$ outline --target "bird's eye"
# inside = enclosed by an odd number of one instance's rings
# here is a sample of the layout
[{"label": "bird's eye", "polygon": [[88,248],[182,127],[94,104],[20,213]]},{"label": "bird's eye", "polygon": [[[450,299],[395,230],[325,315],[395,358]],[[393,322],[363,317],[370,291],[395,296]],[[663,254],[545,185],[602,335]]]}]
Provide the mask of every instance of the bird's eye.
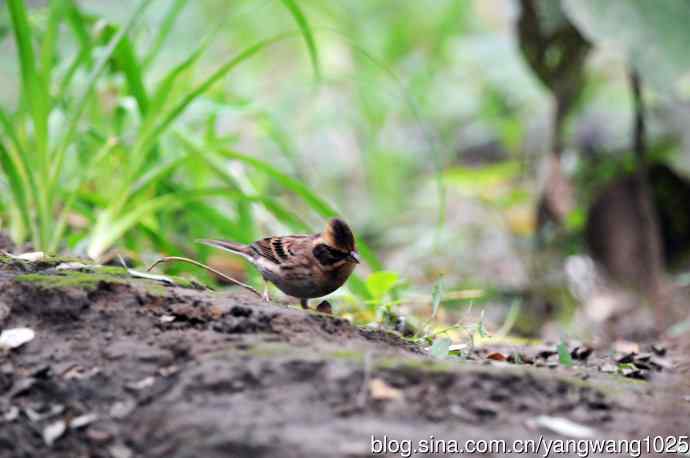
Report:
[{"label": "bird's eye", "polygon": [[318,260],[320,264],[325,265],[331,265],[343,260],[347,258],[348,253],[332,248],[324,244],[319,244],[314,247],[313,252],[314,257]]}]

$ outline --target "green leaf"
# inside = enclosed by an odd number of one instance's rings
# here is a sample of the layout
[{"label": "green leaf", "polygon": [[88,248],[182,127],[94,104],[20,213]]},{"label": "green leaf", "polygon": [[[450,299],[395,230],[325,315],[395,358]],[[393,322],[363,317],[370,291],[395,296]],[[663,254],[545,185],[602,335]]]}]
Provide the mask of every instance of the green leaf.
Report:
[{"label": "green leaf", "polygon": [[42,81],[45,86],[43,90],[44,94],[50,94],[50,86],[52,78],[52,71],[56,60],[55,56],[57,48],[59,27],[64,13],[64,4],[62,0],[59,0],[50,2],[48,22],[47,26],[42,38],[40,61],[40,71],[42,75]]},{"label": "green leaf", "polygon": [[568,347],[565,341],[561,341],[557,348],[559,359],[560,364],[567,367],[571,367],[573,364],[573,360],[571,355],[568,349]]},{"label": "green leaf", "polygon": [[66,3],[66,15],[67,23],[75,36],[79,44],[79,51],[76,53],[68,67],[60,83],[57,99],[61,101],[66,97],[66,94],[71,85],[72,79],[76,73],[80,68],[91,69],[93,64],[91,55],[93,47],[92,40],[89,32],[90,22],[81,12],[73,0],[64,0]]},{"label": "green leaf", "polygon": [[437,358],[443,358],[447,357],[449,353],[450,347],[452,343],[451,339],[446,337],[436,338],[431,346],[430,351],[431,355]]},{"label": "green leaf", "polygon": [[[152,125],[157,115],[161,114],[178,78],[193,66],[198,60],[211,42],[208,38],[203,40],[201,44],[185,59],[169,71],[161,80],[158,84],[151,100],[151,110],[144,122],[144,126],[148,125]],[[143,126],[142,131],[147,130]]]},{"label": "green leaf", "polygon": [[71,112],[67,124],[67,128],[60,144],[54,154],[53,165],[51,176],[51,184],[50,189],[54,188],[61,174],[65,153],[76,134],[79,121],[94,90],[96,82],[106,67],[116,49],[132,28],[136,20],[140,18],[143,12],[153,0],[141,0],[138,6],[132,12],[124,26],[120,27],[116,34],[111,39],[96,64],[95,67],[87,79],[82,92],[78,98],[75,106]]},{"label": "green leaf", "polygon": [[172,108],[165,114],[161,122],[147,131],[141,133],[138,141],[134,149],[133,156],[135,160],[133,166],[136,170],[145,160],[147,154],[152,145],[161,134],[166,131],[171,124],[180,116],[189,105],[207,91],[216,83],[226,76],[231,70],[269,46],[290,37],[295,34],[286,33],[277,35],[273,37],[259,42],[247,48],[243,51],[223,64],[207,78],[190,91]]},{"label": "green leaf", "polygon": [[148,216],[163,210],[168,211],[176,209],[192,201],[216,195],[238,199],[245,197],[224,188],[222,189],[214,189],[194,191],[181,191],[167,194],[137,203],[129,208],[120,215],[114,215],[105,209],[99,216],[95,228],[93,229],[87,252],[88,256],[94,259],[98,257],[114,244],[118,239]]},{"label": "green leaf", "polygon": [[226,158],[240,161],[253,167],[265,173],[275,180],[278,184],[300,196],[308,205],[323,217],[328,218],[336,216],[339,213],[325,201],[312,191],[302,182],[283,173],[265,161],[236,152],[228,150],[218,150]]},{"label": "green leaf", "polygon": [[177,18],[186,5],[188,0],[174,0],[170,6],[158,30],[158,33],[149,51],[143,61],[142,67],[147,70],[153,63],[157,57],[163,44],[171,32]]},{"label": "green leaf", "polygon": [[456,186],[465,192],[471,194],[478,194],[484,192],[489,188],[505,184],[519,175],[521,168],[519,161],[506,161],[501,163],[476,167],[465,167],[459,166],[451,168],[444,173],[444,181],[451,185]]},{"label": "green leaf", "polygon": [[290,12],[298,25],[307,45],[310,59],[316,79],[320,79],[320,69],[318,53],[315,40],[310,26],[305,16],[295,0],[281,0]]},{"label": "green leaf", "polygon": [[379,301],[388,293],[392,290],[393,286],[398,282],[399,278],[398,273],[387,271],[378,271],[369,275],[366,281],[366,286],[374,300]]},{"label": "green leaf", "polygon": [[25,230],[29,230],[32,226],[28,200],[25,191],[28,187],[19,170],[19,166],[17,162],[17,158],[10,154],[10,151],[3,144],[0,140],[0,165],[1,165],[10,187],[10,190],[13,196],[13,200],[20,214],[23,225]]},{"label": "green leaf", "polygon": [[480,337],[484,337],[483,338],[488,336],[488,333],[485,327],[485,314],[484,310],[482,310],[480,315],[480,319],[478,324],[477,331]]},{"label": "green leaf", "polygon": [[443,283],[441,278],[433,285],[432,294],[432,312],[431,319],[435,318],[438,312],[440,304],[442,299],[443,293]]},{"label": "green leaf", "polygon": [[690,70],[690,54],[687,50],[687,45],[690,41],[690,4],[684,0],[563,0],[564,9],[573,23],[590,39],[596,43],[614,47],[622,51],[644,77],[665,93],[669,92],[669,87]]},{"label": "green leaf", "polygon": [[[43,93],[42,79],[36,68],[36,60],[33,45],[33,34],[28,19],[26,7],[23,0],[8,0],[8,5],[11,16],[19,60],[22,86],[22,94],[30,108],[35,126],[38,143],[47,142],[47,138],[41,138],[47,136],[47,94]],[[48,143],[43,143],[44,150]]]},{"label": "green leaf", "polygon": [[132,44],[130,40],[125,36],[115,51],[114,58],[118,66],[125,76],[130,93],[134,96],[142,116],[147,113],[149,104],[146,89],[143,80],[142,71],[142,67],[139,62]]}]

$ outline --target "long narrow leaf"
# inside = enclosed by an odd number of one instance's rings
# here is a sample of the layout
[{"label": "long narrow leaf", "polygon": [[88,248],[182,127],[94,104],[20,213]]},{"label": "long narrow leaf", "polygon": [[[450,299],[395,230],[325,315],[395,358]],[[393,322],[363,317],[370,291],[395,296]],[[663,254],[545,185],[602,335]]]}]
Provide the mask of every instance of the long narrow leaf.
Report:
[{"label": "long narrow leaf", "polygon": [[20,65],[22,88],[22,95],[29,107],[34,125],[34,129],[36,141],[37,161],[39,166],[44,167],[47,163],[47,139],[48,97],[44,90],[42,79],[36,68],[36,58],[34,53],[32,33],[29,23],[25,3],[21,0],[8,0],[8,5],[11,16]]},{"label": "long narrow leaf", "polygon": [[195,50],[184,60],[170,70],[161,80],[158,84],[151,98],[151,108],[144,120],[142,124],[141,133],[146,132],[152,128],[160,115],[162,114],[171,93],[178,78],[186,72],[190,70],[212,41],[208,37],[202,41],[200,46]]},{"label": "long narrow leaf", "polygon": [[174,0],[164,17],[164,19],[158,30],[158,33],[149,51],[143,61],[142,66],[144,70],[149,69],[157,57],[163,44],[171,32],[176,20],[181,12],[187,4],[187,0]]},{"label": "long narrow leaf", "polygon": [[[284,174],[266,162],[237,152],[220,149],[219,152],[226,158],[240,161],[253,167],[268,175],[282,186],[298,195],[314,210],[321,216],[325,218],[330,218],[338,215],[338,212],[302,182]],[[377,270],[382,269],[382,265],[373,252],[364,241],[358,240],[358,249],[363,257],[371,267]]]},{"label": "long narrow leaf", "polygon": [[191,201],[214,195],[220,195],[237,199],[248,198],[239,193],[224,188],[222,189],[212,189],[196,191],[184,191],[166,194],[140,203],[118,217],[113,218],[105,212],[93,233],[87,252],[90,257],[95,259],[101,255],[121,237],[145,218],[159,211],[164,210],[170,211],[186,204]]},{"label": "long narrow leaf", "polygon": [[51,243],[49,247],[49,251],[55,251],[58,247],[62,239],[66,225],[68,213],[71,212],[83,183],[90,179],[93,173],[95,165],[105,158],[114,148],[117,144],[117,141],[111,140],[104,140],[102,147],[88,159],[87,163],[82,166],[81,172],[76,178],[76,183],[71,191],[67,192],[63,200],[63,206],[56,220],[57,221]]},{"label": "long narrow leaf", "polygon": [[268,175],[282,186],[298,195],[313,209],[323,217],[328,218],[336,216],[339,213],[325,201],[308,188],[304,183],[285,174],[266,162],[243,154],[225,149],[218,150],[218,152],[228,159],[236,160],[249,165],[258,170]]},{"label": "long narrow leaf", "polygon": [[314,74],[317,80],[320,79],[320,67],[318,53],[315,39],[311,28],[305,16],[295,0],[282,0],[282,2],[290,12],[295,20],[303,36],[307,46],[311,63],[313,68]]},{"label": "long narrow leaf", "polygon": [[[231,189],[236,189],[241,192],[240,188],[235,179],[219,161],[210,153],[201,148],[197,147],[193,142],[183,135],[179,133],[178,137],[190,152],[205,162],[206,166],[210,168],[223,183]],[[296,214],[285,207],[274,199],[266,196],[258,196],[257,199],[277,220],[284,224],[292,230],[298,232],[308,232],[310,229],[308,224]]]},{"label": "long narrow leaf", "polygon": [[259,42],[243,51],[224,64],[214,72],[204,81],[191,91],[167,113],[161,122],[149,132],[141,133],[139,142],[134,149],[133,155],[137,161],[132,166],[136,169],[145,161],[145,156],[155,141],[172,123],[176,119],[182,114],[189,104],[190,104],[216,83],[224,77],[235,67],[267,47],[278,42],[294,35],[294,33],[284,33]]},{"label": "long narrow leaf", "polygon": [[91,36],[86,25],[87,21],[82,14],[74,0],[63,0],[66,5],[66,20],[80,44],[80,48],[84,49],[85,48],[89,49],[93,46]]},{"label": "long narrow leaf", "polygon": [[[8,115],[4,111],[0,106],[0,125],[9,139],[11,140],[15,153],[11,153],[13,148],[6,148],[7,154],[11,154],[10,158],[13,164],[12,169],[17,173],[25,187],[31,193],[28,195],[23,191],[27,213],[28,215],[29,207],[32,201],[35,203],[40,199],[40,191],[35,180],[33,171],[30,164],[28,155],[25,150]],[[26,227],[35,230],[33,222]],[[38,241],[38,233],[35,233],[36,239]],[[17,207],[21,207],[20,203]]]},{"label": "long narrow leaf", "polygon": [[88,22],[79,9],[73,0],[63,0],[66,4],[66,21],[79,43],[79,50],[75,55],[68,67],[62,79],[58,93],[57,100],[63,100],[71,84],[72,79],[79,68],[83,67],[89,70],[92,68],[92,53],[93,43],[87,27]]},{"label": "long narrow leaf", "polygon": [[47,26],[42,39],[40,62],[40,71],[42,75],[42,83],[44,84],[43,93],[50,94],[50,87],[52,80],[52,73],[54,65],[58,41],[57,39],[60,25],[64,12],[64,3],[61,1],[52,1],[50,4]]},{"label": "long narrow leaf", "polygon": [[78,123],[89,99],[93,92],[97,80],[105,69],[107,64],[115,50],[140,16],[152,0],[141,0],[137,8],[132,12],[124,26],[120,28],[110,41],[105,50],[101,55],[86,83],[84,88],[72,112],[67,124],[67,129],[62,141],[55,153],[54,164],[51,176],[51,184],[50,189],[54,189],[61,172],[64,160],[64,156],[76,133]]},{"label": "long narrow leaf", "polygon": [[148,97],[143,79],[141,65],[139,62],[134,49],[130,40],[125,36],[116,49],[114,56],[119,68],[124,74],[130,92],[137,102],[138,108],[143,117],[148,111]]},{"label": "long narrow leaf", "polygon": [[20,214],[22,222],[26,230],[32,230],[32,223],[30,215],[28,200],[25,191],[29,186],[22,177],[16,159],[11,156],[9,151],[0,140],[0,164],[8,181],[9,186],[15,203]]}]

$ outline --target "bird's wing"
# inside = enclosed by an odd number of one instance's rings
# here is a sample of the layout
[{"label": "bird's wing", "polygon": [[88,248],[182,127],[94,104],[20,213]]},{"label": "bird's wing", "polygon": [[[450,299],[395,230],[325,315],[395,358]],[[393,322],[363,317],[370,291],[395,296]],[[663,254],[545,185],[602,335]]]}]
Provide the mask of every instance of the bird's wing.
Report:
[{"label": "bird's wing", "polygon": [[250,247],[258,256],[268,260],[274,264],[282,266],[287,266],[302,262],[307,251],[311,246],[311,236],[293,235],[295,236],[277,236],[265,238],[252,243]]}]

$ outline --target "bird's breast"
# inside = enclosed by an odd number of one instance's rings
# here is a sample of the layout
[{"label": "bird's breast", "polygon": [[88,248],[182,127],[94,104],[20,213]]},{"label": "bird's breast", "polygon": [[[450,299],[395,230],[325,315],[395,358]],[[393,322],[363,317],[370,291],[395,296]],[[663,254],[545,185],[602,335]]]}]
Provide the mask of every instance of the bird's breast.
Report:
[{"label": "bird's breast", "polygon": [[264,278],[272,283],[284,293],[291,296],[301,298],[312,298],[324,296],[333,292],[343,285],[355,267],[346,265],[332,271],[322,271],[318,269],[308,269],[302,266],[288,267],[283,267],[275,269],[260,269]]}]

